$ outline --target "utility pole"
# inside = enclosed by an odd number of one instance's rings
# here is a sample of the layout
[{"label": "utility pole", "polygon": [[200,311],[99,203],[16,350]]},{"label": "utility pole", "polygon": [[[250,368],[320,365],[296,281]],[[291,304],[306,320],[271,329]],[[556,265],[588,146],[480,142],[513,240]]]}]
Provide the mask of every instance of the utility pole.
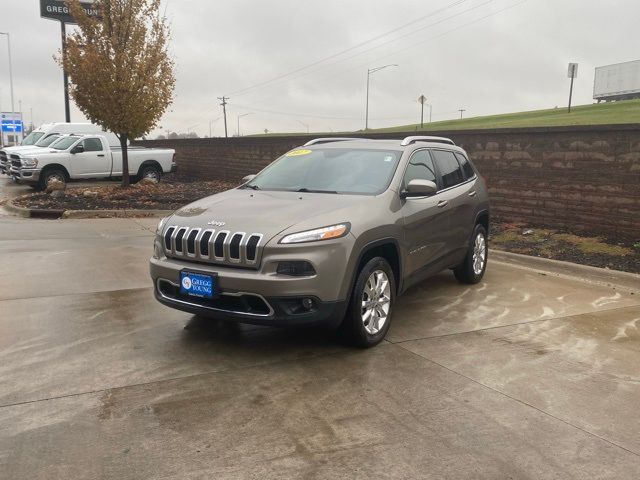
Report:
[{"label": "utility pole", "polygon": [[15,113],[14,102],[13,82],[12,67],[11,53],[10,34],[7,32],[0,32],[0,35],[6,35],[8,44],[8,61],[9,65],[10,87],[11,105],[13,125],[13,135],[14,143],[15,145],[16,133]]},{"label": "utility pole", "polygon": [[460,119],[464,118],[463,117],[463,113],[466,112],[466,109],[459,109],[460,115]]},{"label": "utility pole", "polygon": [[222,103],[220,104],[223,108],[224,123],[225,129],[225,138],[228,138],[227,123],[226,109],[227,101],[229,97],[224,96],[222,97],[218,97],[218,98]]},{"label": "utility pole", "polygon": [[568,113],[571,113],[572,94],[574,82],[574,79],[577,78],[578,67],[578,63],[569,63],[568,70],[568,76],[571,80],[570,85],[569,102],[568,107]]}]

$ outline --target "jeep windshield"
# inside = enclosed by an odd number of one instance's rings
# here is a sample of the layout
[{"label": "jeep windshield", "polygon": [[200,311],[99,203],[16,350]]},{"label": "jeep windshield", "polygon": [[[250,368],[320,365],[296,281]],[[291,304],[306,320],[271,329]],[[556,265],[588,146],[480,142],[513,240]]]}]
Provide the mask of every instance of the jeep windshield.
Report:
[{"label": "jeep windshield", "polygon": [[398,151],[371,149],[339,148],[294,149],[278,159],[241,188],[250,188],[256,190],[269,190],[316,193],[379,194],[388,188],[402,152]]}]

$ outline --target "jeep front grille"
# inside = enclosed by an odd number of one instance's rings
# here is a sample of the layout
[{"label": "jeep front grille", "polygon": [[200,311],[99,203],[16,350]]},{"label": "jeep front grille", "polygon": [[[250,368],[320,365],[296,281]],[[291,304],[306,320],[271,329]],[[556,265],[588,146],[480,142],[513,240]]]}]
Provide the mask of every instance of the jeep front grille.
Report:
[{"label": "jeep front grille", "polygon": [[259,259],[259,250],[264,235],[258,233],[232,232],[225,230],[218,231],[211,229],[203,230],[199,228],[190,229],[186,227],[170,226],[164,231],[163,240],[166,255],[170,257],[193,259],[218,264],[224,264],[251,267],[256,267]]}]

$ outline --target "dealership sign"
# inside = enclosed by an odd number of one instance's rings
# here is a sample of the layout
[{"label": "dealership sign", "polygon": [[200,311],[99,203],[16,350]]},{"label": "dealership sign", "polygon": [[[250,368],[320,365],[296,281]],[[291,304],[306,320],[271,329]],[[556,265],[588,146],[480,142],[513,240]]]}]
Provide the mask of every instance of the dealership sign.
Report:
[{"label": "dealership sign", "polygon": [[[74,24],[76,22],[71,13],[64,0],[40,0],[40,9],[41,17],[60,21],[64,23]],[[98,16],[98,10],[94,8],[93,3],[87,2],[81,2],[81,5],[87,15],[92,16]]]}]

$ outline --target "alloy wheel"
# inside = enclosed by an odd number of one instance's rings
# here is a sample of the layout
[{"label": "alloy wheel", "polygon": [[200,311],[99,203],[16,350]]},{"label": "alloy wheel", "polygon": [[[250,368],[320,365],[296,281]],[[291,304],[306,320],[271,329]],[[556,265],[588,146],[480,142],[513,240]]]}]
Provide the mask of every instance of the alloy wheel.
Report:
[{"label": "alloy wheel", "polygon": [[369,334],[374,335],[378,333],[383,327],[387,321],[389,314],[391,298],[391,288],[388,276],[383,270],[376,270],[370,274],[364,287],[361,300],[361,318],[365,329]]}]

